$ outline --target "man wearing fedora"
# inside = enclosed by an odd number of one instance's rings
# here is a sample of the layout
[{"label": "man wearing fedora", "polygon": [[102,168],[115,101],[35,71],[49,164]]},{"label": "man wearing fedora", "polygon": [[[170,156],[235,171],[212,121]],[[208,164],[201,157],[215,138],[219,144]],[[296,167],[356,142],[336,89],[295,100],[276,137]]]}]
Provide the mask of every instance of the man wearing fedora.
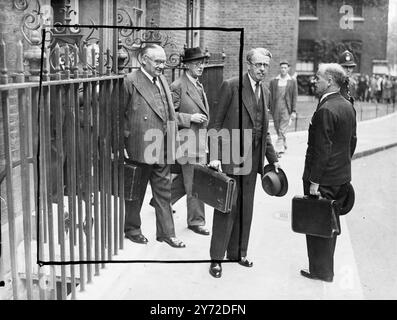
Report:
[{"label": "man wearing fedora", "polygon": [[288,61],[284,60],[280,62],[280,74],[275,78],[271,80],[269,85],[270,95],[270,109],[273,119],[276,132],[278,137],[275,145],[275,149],[278,155],[283,154],[287,148],[286,137],[286,133],[291,120],[296,118],[296,103],[298,94],[296,81],[288,74],[290,66]]},{"label": "man wearing fedora", "polygon": [[[134,201],[125,201],[125,224],[124,229],[125,237],[136,243],[145,244],[149,241],[142,233],[140,212],[149,180],[151,184],[156,217],[156,241],[164,242],[175,248],[184,248],[185,244],[175,236],[174,223],[170,201],[171,197],[171,186],[170,157],[174,158],[173,149],[168,142],[176,140],[176,117],[171,94],[166,79],[162,74],[166,61],[166,55],[161,45],[149,44],[141,50],[141,68],[128,74],[124,83],[125,91],[125,146],[128,156],[127,162],[134,164],[141,170],[140,181],[139,199]],[[146,134],[154,130],[162,133],[160,141],[160,152],[155,154],[146,152],[153,143],[147,139]]]},{"label": "man wearing fedora", "polygon": [[205,226],[205,218],[204,203],[192,195],[194,164],[207,164],[207,131],[209,116],[209,107],[206,95],[203,87],[198,78],[202,75],[207,59],[207,57],[199,47],[185,49],[183,60],[186,69],[182,76],[172,83],[170,87],[172,94],[179,130],[179,135],[183,157],[178,159],[182,172],[175,177],[172,182],[171,197],[171,203],[172,205],[186,194],[187,200],[187,224],[189,229],[198,234],[205,235],[209,235],[209,231]]},{"label": "man wearing fedora", "polygon": [[[222,267],[221,262],[224,258],[225,254],[229,260],[237,261],[241,265],[245,267],[252,267],[254,263],[247,258],[247,253],[253,210],[254,196],[257,174],[263,174],[265,156],[278,172],[279,164],[268,130],[269,118],[268,114],[269,98],[269,91],[262,82],[268,72],[272,54],[266,48],[256,48],[250,50],[247,55],[248,72],[243,75],[242,84],[242,104],[240,109],[239,96],[239,78],[237,77],[224,81],[220,89],[219,103],[210,122],[209,129],[219,132],[223,129],[230,133],[229,137],[233,137],[232,132],[236,130],[243,130],[249,133],[249,143],[243,144],[243,148],[249,148],[243,164],[251,164],[250,168],[241,169],[241,164],[233,162],[232,149],[241,145],[239,141],[227,141],[223,136],[218,146],[210,140],[210,166],[223,172],[237,181],[237,200],[229,214],[214,210],[210,255],[212,261],[209,271],[213,277],[218,278],[222,276]],[[231,146],[225,157],[221,151],[226,142]]]},{"label": "man wearing fedora", "polygon": [[[319,196],[336,201],[339,205],[344,204],[352,192],[351,182],[351,160],[355,150],[357,140],[356,135],[356,115],[353,105],[344,98],[340,91],[346,76],[344,69],[338,63],[320,64],[315,80],[315,92],[320,100],[316,110],[313,114],[309,128],[308,143],[303,178],[304,195],[310,195]],[[309,264],[309,271],[301,270],[301,275],[310,279],[332,282],[334,275],[334,254],[336,242],[336,235],[331,238],[324,238],[310,235],[306,235]],[[347,213],[336,210],[337,221],[339,225],[339,215]]]},{"label": "man wearing fedora", "polygon": [[346,50],[339,56],[339,63],[344,69],[346,73],[346,77],[345,81],[341,87],[340,90],[341,95],[347,99],[349,101],[354,104],[354,100],[356,97],[356,82],[352,76],[354,69],[356,66],[354,56],[350,51]]}]

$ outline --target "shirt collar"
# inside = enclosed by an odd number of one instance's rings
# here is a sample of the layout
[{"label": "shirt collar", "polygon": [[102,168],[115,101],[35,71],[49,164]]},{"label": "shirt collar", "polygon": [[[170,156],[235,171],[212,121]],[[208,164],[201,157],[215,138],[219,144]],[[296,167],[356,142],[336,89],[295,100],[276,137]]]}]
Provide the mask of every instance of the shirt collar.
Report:
[{"label": "shirt collar", "polygon": [[320,99],[320,103],[328,96],[332,94],[339,92],[337,91],[332,91],[334,92],[329,92],[324,94]]},{"label": "shirt collar", "polygon": [[283,79],[280,74],[275,78],[279,80],[281,80],[279,79],[284,80],[292,80],[292,77],[287,73],[286,77]]},{"label": "shirt collar", "polygon": [[254,91],[255,91],[256,83],[256,82],[251,76],[248,71],[248,75],[250,82],[251,86],[253,90]]},{"label": "shirt collar", "polygon": [[154,77],[149,74],[142,66],[141,69],[141,70],[146,77],[153,83],[153,79]]},{"label": "shirt collar", "polygon": [[189,75],[188,72],[185,72],[185,73],[187,77],[193,84],[197,86],[198,77],[197,79],[196,79]]}]

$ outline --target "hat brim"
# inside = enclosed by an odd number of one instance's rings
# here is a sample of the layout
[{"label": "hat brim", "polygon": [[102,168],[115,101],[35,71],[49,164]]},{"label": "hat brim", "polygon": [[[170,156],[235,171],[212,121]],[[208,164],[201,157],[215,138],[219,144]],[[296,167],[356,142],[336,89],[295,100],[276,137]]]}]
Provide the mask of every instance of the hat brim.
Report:
[{"label": "hat brim", "polygon": [[184,62],[188,62],[197,60],[201,60],[207,58],[207,56],[205,55],[202,56],[194,57],[186,59],[184,58],[181,60]]},{"label": "hat brim", "polygon": [[351,183],[349,183],[347,187],[347,195],[345,199],[341,205],[340,212],[339,210],[339,215],[344,215],[350,212],[352,209],[354,205],[355,201],[355,192],[353,187]]},{"label": "hat brim", "polygon": [[[281,189],[279,193],[274,195],[275,196],[279,197],[283,196],[287,193],[288,189],[288,180],[286,175],[284,171],[280,168],[279,168],[277,174],[281,182]],[[264,176],[267,172],[274,171],[275,173],[275,169],[274,165],[270,164],[269,164],[264,167],[263,172]]]},{"label": "hat brim", "polygon": [[343,63],[340,65],[345,66],[350,66],[354,67],[358,65],[357,64],[353,62],[351,63]]}]

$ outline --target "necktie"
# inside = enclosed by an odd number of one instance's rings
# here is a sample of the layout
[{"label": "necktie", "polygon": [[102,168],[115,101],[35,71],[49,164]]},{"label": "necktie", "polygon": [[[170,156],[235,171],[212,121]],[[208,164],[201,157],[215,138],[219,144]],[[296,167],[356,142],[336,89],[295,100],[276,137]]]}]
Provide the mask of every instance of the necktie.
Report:
[{"label": "necktie", "polygon": [[157,88],[160,92],[160,89],[157,83],[157,77],[153,77],[153,80],[152,80],[154,84]]},{"label": "necktie", "polygon": [[260,90],[259,81],[255,83],[255,95],[257,104],[259,103],[260,95]]}]

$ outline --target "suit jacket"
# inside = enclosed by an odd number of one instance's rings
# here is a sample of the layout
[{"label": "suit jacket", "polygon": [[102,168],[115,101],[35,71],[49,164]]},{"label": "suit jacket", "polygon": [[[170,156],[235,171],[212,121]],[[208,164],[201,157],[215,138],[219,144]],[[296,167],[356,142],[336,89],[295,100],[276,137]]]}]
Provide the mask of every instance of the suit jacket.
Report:
[{"label": "suit jacket", "polygon": [[349,102],[338,92],[330,95],[324,98],[313,115],[309,129],[308,147],[307,149],[303,179],[326,186],[335,186],[344,184],[351,180],[351,159],[354,153],[357,141],[356,132],[356,113],[351,103]]},{"label": "suit jacket", "polygon": [[[289,114],[293,113],[291,112],[296,112],[296,105],[298,92],[297,88],[297,84],[295,80],[291,78],[291,79],[287,80],[287,82],[285,94],[285,99],[287,107]],[[273,115],[276,110],[275,109],[277,106],[276,102],[278,95],[278,83],[279,79],[275,78],[270,81],[269,87],[270,93],[270,110]]]},{"label": "suit jacket", "polygon": [[[164,164],[164,153],[160,152],[149,152],[154,156],[149,159],[145,155],[145,151],[148,152],[154,144],[154,140],[146,141],[145,136],[147,132],[156,132],[156,141],[163,141],[157,150],[164,151],[164,137],[168,134],[166,140],[176,142],[177,126],[174,108],[170,91],[165,77],[161,75],[159,79],[163,86],[168,104],[168,109],[169,119],[164,119],[163,114],[155,102],[152,89],[149,87],[154,85],[143,73],[140,69],[135,70],[128,74],[124,82],[125,96],[125,126],[124,130],[126,140],[125,145],[130,159],[138,162],[151,164],[156,163]],[[175,157],[175,152],[168,147],[167,162],[171,161],[168,156]]]},{"label": "suit jacket", "polygon": [[[206,157],[207,143],[207,137],[206,130],[208,126],[208,122],[198,123],[191,122],[191,115],[197,113],[205,114],[209,120],[209,108],[207,99],[204,92],[204,103],[195,86],[184,73],[182,76],[172,83],[170,87],[172,95],[179,131],[179,136],[181,140],[181,149],[182,153],[185,157],[194,158],[198,157],[202,158]],[[190,136],[194,133],[194,137]]]},{"label": "suit jacket", "polygon": [[[238,162],[233,160],[233,148],[240,148],[239,134],[233,136],[232,129],[240,129],[239,122],[239,78],[236,77],[223,82],[220,91],[219,104],[215,111],[209,126],[210,148],[210,160],[218,159],[222,161],[222,168],[225,173],[230,174],[247,174],[253,170],[257,170],[261,174],[263,173],[264,159],[266,157],[269,163],[273,163],[278,161],[277,157],[272,144],[270,135],[268,131],[269,117],[268,113],[269,99],[269,91],[262,83],[261,88],[261,96],[264,100],[262,142],[262,151],[259,168],[249,168],[249,163],[252,163],[252,140],[250,144],[243,143],[244,153],[246,156],[244,163],[248,165],[249,172],[240,171]],[[241,114],[242,118],[242,129],[254,129],[254,109],[255,103],[251,85],[247,73],[243,75],[242,100]],[[211,129],[215,129],[218,133],[221,129],[226,129],[228,135],[222,136],[221,140],[218,146],[218,154],[212,149],[216,148],[214,141],[215,139],[211,138]],[[223,158],[224,155],[221,149],[227,146],[231,149],[224,152],[227,158]]]}]

